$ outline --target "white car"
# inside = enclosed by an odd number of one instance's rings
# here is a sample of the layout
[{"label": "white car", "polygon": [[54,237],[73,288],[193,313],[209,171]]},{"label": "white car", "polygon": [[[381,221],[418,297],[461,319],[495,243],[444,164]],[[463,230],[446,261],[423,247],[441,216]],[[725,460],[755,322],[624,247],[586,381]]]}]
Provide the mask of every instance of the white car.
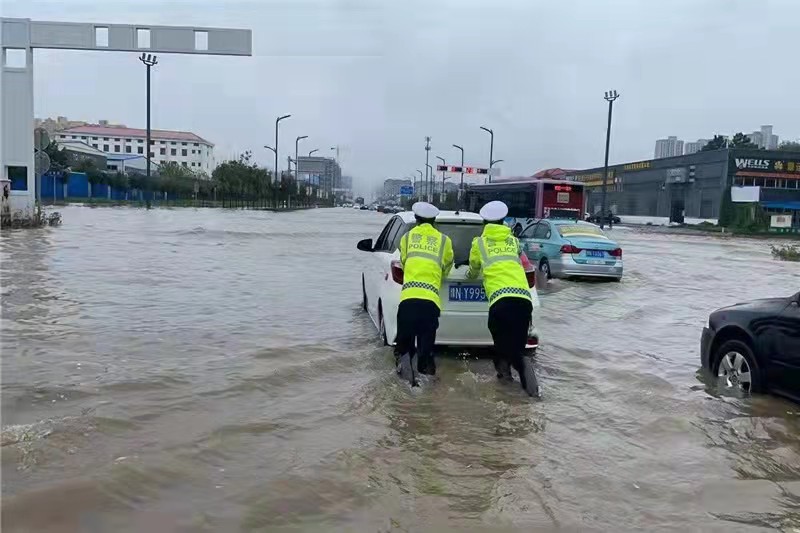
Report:
[{"label": "white car", "polygon": [[[394,345],[397,333],[397,312],[403,280],[403,272],[400,258],[399,245],[401,237],[417,224],[413,212],[402,212],[391,217],[375,243],[370,239],[361,240],[356,248],[367,253],[362,264],[362,290],[363,306],[376,326],[384,343]],[[468,280],[464,277],[469,267],[464,264],[453,268],[443,284],[441,292],[442,308],[435,344],[442,346],[467,347],[480,347],[494,345],[488,327],[488,313],[489,307],[481,279]],[[436,228],[452,239],[455,265],[467,262],[473,238],[480,235],[483,229],[483,220],[478,214],[467,212],[442,211],[436,219]],[[532,350],[538,346],[539,338],[535,325],[536,314],[540,304],[535,284],[535,268],[527,273],[534,309],[528,337],[527,349]]]}]

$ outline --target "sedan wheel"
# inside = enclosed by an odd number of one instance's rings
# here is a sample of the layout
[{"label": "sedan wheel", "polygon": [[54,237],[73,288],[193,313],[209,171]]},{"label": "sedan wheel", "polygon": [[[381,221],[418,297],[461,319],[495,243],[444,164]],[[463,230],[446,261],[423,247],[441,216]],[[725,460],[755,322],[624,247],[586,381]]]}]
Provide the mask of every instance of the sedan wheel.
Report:
[{"label": "sedan wheel", "polygon": [[545,279],[551,279],[551,273],[549,263],[546,259],[542,259],[542,260],[539,267],[540,272],[545,276]]},{"label": "sedan wheel", "polygon": [[718,351],[719,356],[717,370],[719,386],[728,389],[734,389],[744,393],[758,392],[759,388],[760,373],[751,350],[747,345],[739,341],[728,341],[722,345]]}]

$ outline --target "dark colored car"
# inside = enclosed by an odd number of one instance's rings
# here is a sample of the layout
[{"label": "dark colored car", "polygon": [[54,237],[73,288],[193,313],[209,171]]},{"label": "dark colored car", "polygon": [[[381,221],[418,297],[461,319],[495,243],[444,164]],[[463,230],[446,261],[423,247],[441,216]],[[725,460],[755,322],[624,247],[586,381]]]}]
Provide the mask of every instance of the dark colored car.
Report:
[{"label": "dark colored car", "polygon": [[[609,224],[619,224],[621,221],[620,217],[617,216],[610,212],[606,216],[604,223]],[[591,222],[597,224],[601,224],[601,216],[598,212],[597,214],[587,216],[585,221]]]},{"label": "dark colored car", "polygon": [[737,389],[746,393],[756,393],[768,390],[800,402],[800,292],[789,297],[764,299],[733,305],[716,310],[710,316],[701,338],[701,358],[702,366],[716,376],[721,387]]}]

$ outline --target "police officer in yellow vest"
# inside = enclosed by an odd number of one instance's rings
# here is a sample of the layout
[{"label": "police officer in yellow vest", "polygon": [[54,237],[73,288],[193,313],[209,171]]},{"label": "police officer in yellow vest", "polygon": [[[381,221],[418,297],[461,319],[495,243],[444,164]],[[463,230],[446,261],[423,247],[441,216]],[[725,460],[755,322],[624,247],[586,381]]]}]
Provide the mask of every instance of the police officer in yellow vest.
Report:
[{"label": "police officer in yellow vest", "polygon": [[452,266],[454,256],[451,239],[435,229],[434,224],[440,210],[428,202],[417,202],[411,207],[418,224],[401,238],[399,247],[404,273],[404,277],[397,317],[398,330],[396,342],[396,354],[398,358],[398,373],[413,385],[417,385],[416,374],[435,375],[436,368],[433,353],[441,306],[439,293],[443,278],[447,276]]},{"label": "police officer in yellow vest", "polygon": [[520,257],[521,248],[519,242],[508,227],[503,222],[508,213],[507,205],[499,201],[488,202],[479,212],[484,221],[484,229],[481,236],[474,239],[471,246],[467,279],[475,279],[482,271],[484,288],[490,305],[488,324],[494,343],[494,363],[499,379],[512,380],[510,366],[518,372],[522,388],[531,396],[539,396],[539,389],[532,363],[525,359],[524,353],[531,321],[532,307],[531,293]]}]

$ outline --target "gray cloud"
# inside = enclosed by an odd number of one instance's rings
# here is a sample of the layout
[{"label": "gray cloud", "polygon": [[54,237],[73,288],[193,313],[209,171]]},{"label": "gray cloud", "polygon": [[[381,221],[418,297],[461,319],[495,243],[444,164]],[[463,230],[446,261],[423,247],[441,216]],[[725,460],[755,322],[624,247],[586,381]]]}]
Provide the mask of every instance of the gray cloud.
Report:
[{"label": "gray cloud", "polygon": [[[647,1],[485,1],[394,2],[375,0],[253,2],[121,1],[107,2],[18,1],[4,4],[3,15],[41,19],[244,27],[254,30],[254,58],[162,56],[154,78],[154,124],[160,128],[192,130],[216,143],[218,159],[251,148],[264,164],[273,164],[263,145],[272,143],[274,116],[290,112],[294,116],[281,126],[282,166],[298,135],[309,135],[302,150],[341,145],[344,169],[362,183],[411,174],[424,165],[424,135],[433,136],[433,153],[455,161],[459,154],[450,144],[464,144],[469,164],[485,165],[488,159],[488,135],[478,129],[483,124],[495,130],[495,157],[504,159],[503,174],[520,175],[553,166],[580,168],[598,165],[603,157],[606,107],[601,94],[611,87],[622,93],[615,109],[611,159],[617,161],[650,158],[655,138],[672,134],[690,140],[717,132],[752,131],[763,123],[771,123],[782,137],[799,136],[800,108],[795,101],[800,79],[796,58],[800,3],[793,1],[674,0],[668,6]],[[133,54],[38,51],[36,57],[36,116],[64,115],[85,119],[106,118],[139,127],[144,123],[144,73]]]}]

